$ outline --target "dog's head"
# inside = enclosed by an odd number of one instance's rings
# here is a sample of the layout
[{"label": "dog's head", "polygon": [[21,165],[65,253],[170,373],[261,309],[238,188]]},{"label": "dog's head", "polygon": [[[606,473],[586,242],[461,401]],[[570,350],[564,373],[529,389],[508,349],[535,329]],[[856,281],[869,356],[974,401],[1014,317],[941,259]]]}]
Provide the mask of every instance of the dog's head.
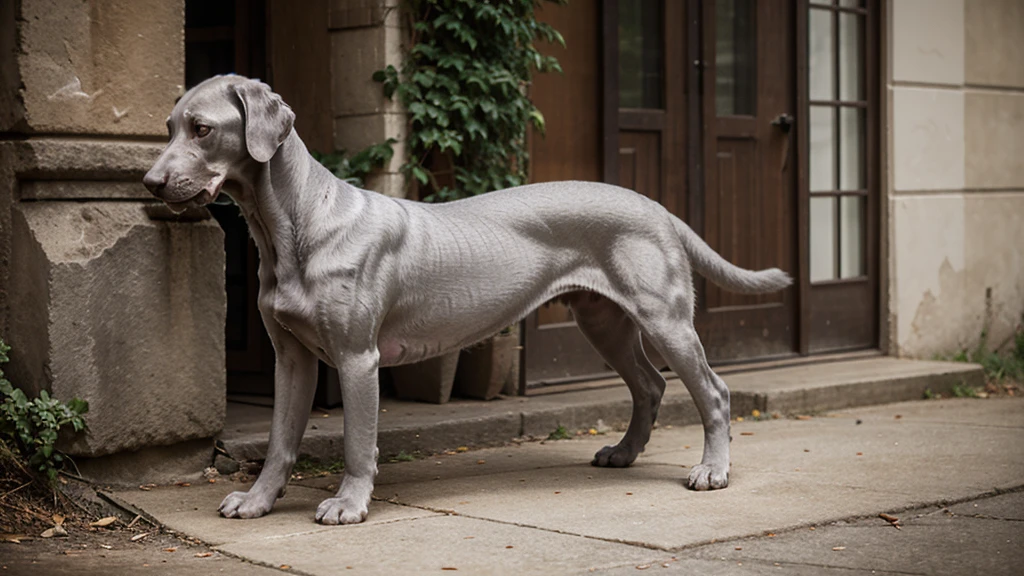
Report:
[{"label": "dog's head", "polygon": [[203,206],[213,201],[226,181],[237,181],[252,173],[253,164],[269,162],[292,130],[295,114],[266,84],[239,76],[228,75],[211,78],[192,88],[178,101],[167,120],[169,143],[142,181],[150,192],[177,212],[191,206]]}]

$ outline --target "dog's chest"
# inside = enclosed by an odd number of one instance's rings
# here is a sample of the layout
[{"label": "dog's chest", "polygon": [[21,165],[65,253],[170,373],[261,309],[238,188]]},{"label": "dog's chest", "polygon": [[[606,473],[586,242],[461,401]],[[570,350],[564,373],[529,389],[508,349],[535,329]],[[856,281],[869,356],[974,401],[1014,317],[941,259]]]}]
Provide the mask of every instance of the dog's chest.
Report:
[{"label": "dog's chest", "polygon": [[318,328],[317,315],[317,310],[313,299],[303,291],[285,286],[279,286],[272,295],[267,295],[266,301],[270,308],[272,318],[286,331],[291,333],[305,346],[326,361],[327,353]]}]

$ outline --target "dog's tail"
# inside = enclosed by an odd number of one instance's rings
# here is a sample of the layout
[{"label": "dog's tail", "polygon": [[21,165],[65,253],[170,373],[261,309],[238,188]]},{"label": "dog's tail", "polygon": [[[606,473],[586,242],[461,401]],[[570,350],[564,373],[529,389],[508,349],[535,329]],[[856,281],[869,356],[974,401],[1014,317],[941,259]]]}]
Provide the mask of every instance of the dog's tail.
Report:
[{"label": "dog's tail", "polygon": [[731,292],[752,294],[776,292],[790,285],[793,281],[787,273],[777,268],[753,271],[738,267],[729,262],[711,248],[706,242],[681,220],[673,219],[675,227],[696,270],[707,279]]}]

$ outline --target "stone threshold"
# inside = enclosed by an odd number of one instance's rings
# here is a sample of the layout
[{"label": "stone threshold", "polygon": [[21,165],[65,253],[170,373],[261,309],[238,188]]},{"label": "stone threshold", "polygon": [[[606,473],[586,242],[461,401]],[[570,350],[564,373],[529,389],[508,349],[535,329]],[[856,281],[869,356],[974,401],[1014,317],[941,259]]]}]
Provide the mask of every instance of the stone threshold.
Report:
[{"label": "stone threshold", "polygon": [[[381,399],[378,444],[382,461],[398,454],[431,454],[462,447],[498,446],[520,437],[546,437],[560,426],[570,433],[600,426],[625,429],[631,413],[631,400],[625,384],[539,396],[509,397],[491,401],[456,400],[440,405]],[[819,363],[722,374],[731,391],[733,417],[747,417],[756,409],[763,414],[796,415],[921,399],[927,390],[948,397],[955,386],[983,386],[985,377],[980,365],[873,357],[825,363]],[[271,407],[229,402],[225,427],[219,438],[232,458],[243,461],[265,459],[272,411]],[[343,458],[343,410],[313,410],[300,449],[300,454],[326,461]],[[700,424],[699,416],[690,396],[678,378],[670,377],[658,420],[658,426]]]}]

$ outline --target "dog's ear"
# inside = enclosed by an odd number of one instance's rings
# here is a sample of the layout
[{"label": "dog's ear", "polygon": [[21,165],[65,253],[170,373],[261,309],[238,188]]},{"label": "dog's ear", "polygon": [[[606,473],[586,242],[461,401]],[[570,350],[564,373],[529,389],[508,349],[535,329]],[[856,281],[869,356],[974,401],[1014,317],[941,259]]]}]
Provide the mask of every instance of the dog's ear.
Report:
[{"label": "dog's ear", "polygon": [[245,121],[245,139],[248,152],[257,162],[264,163],[271,159],[292,129],[295,116],[290,107],[264,83],[255,80],[251,80],[235,85],[235,91],[242,103]]}]

